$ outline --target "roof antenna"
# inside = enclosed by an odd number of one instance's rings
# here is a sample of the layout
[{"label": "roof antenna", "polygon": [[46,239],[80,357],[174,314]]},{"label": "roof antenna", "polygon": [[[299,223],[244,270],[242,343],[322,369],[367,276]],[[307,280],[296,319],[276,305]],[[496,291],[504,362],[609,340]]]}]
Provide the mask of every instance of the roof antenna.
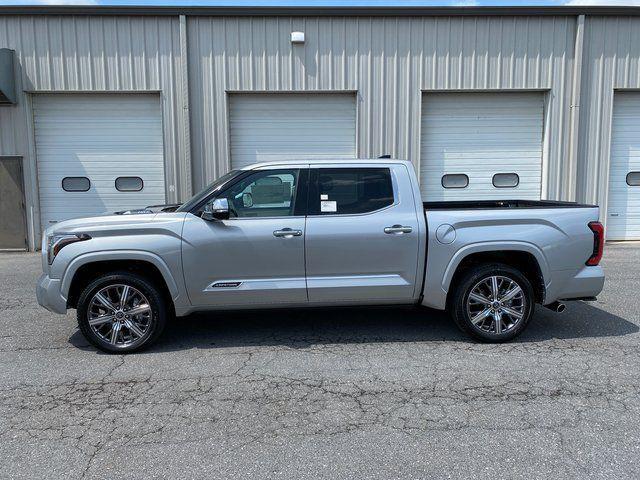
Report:
[{"label": "roof antenna", "polygon": [[390,159],[391,157],[391,155],[389,154],[385,154],[380,156],[379,155],[378,159]]}]

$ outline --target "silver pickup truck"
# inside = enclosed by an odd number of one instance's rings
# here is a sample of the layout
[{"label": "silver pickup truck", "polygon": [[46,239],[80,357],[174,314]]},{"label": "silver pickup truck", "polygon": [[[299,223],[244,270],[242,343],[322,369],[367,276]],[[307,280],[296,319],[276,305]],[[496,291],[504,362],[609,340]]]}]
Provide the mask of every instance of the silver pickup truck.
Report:
[{"label": "silver pickup truck", "polygon": [[75,307],[80,330],[93,345],[108,352],[131,352],[151,345],[159,337],[168,319],[195,311],[249,308],[411,304],[449,311],[457,326],[479,341],[502,342],[515,338],[529,324],[536,302],[561,312],[564,300],[591,300],[603,289],[604,275],[600,265],[604,240],[597,207],[563,202],[514,200],[500,201],[423,202],[412,163],[399,160],[339,160],[260,163],[227,173],[172,212],[104,216],[63,221],[51,227],[44,233],[42,247],[43,273],[36,287],[39,304],[60,315]]}]

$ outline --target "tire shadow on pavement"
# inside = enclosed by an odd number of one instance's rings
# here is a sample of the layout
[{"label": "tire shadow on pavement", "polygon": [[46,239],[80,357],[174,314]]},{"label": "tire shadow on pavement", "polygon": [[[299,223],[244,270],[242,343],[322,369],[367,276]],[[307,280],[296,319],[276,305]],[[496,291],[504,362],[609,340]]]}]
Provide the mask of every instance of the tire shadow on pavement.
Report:
[{"label": "tire shadow on pavement", "polygon": [[[459,331],[446,313],[426,308],[406,307],[359,307],[339,308],[332,308],[225,311],[198,313],[175,319],[169,323],[159,342],[146,352],[154,352],[184,350],[194,348],[221,348],[251,346],[285,346],[291,348],[306,348],[313,345],[333,344],[401,342],[474,342]],[[537,305],[531,322],[525,332],[513,342],[537,342],[554,339],[572,339],[623,336],[638,332],[639,328],[635,323],[603,310],[595,305],[582,302],[568,302],[566,311],[559,315]],[[78,330],[70,337],[69,342],[79,348],[91,349]]]}]

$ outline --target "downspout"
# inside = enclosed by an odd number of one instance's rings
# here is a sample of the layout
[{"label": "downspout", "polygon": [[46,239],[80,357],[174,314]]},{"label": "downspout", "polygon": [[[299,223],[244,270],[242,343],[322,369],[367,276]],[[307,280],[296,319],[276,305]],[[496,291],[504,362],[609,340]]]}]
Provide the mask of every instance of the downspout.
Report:
[{"label": "downspout", "polygon": [[584,35],[585,15],[579,15],[576,20],[576,32],[574,50],[574,59],[572,85],[572,94],[570,108],[569,149],[569,164],[568,175],[569,183],[567,183],[565,193],[562,197],[569,200],[577,200],[576,195],[576,187],[578,179],[578,161],[579,139],[580,117],[581,93],[581,83],[583,60],[583,51]]}]

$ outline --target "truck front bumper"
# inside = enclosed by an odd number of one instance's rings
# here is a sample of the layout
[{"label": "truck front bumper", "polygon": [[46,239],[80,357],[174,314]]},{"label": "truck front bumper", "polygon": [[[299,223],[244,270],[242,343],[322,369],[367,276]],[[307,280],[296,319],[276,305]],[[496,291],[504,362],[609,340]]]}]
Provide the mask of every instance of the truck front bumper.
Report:
[{"label": "truck front bumper", "polygon": [[49,278],[46,274],[42,274],[39,279],[36,288],[36,294],[39,305],[54,313],[61,314],[66,314],[67,308],[67,301],[61,293],[61,280]]}]

